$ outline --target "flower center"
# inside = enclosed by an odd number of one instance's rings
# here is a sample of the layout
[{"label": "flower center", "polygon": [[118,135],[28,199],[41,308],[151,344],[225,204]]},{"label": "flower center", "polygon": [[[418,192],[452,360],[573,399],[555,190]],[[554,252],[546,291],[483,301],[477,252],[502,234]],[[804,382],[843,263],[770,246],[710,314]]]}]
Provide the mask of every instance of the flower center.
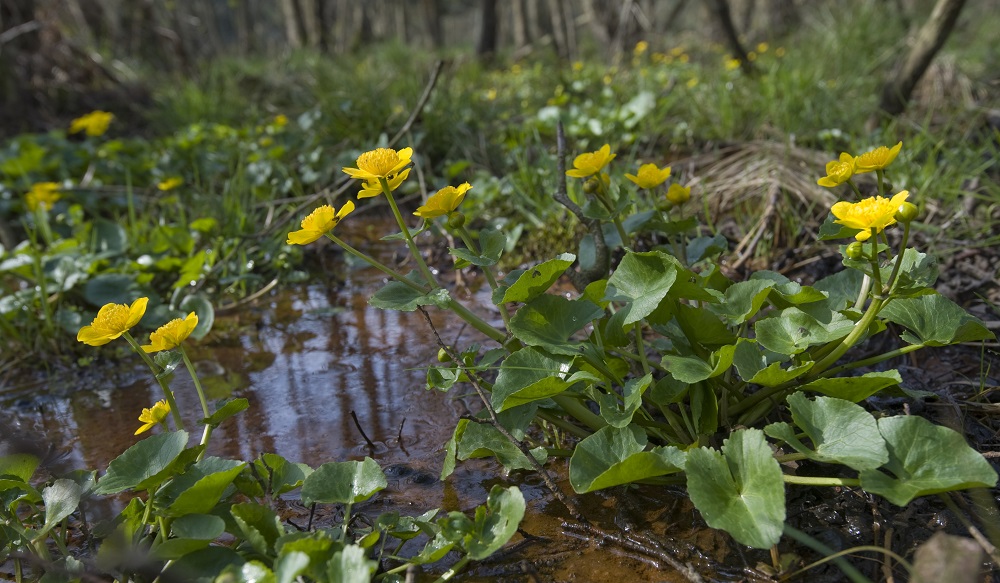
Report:
[{"label": "flower center", "polygon": [[358,168],[377,176],[387,176],[395,167],[399,162],[399,156],[395,150],[387,148],[378,148],[378,149],[364,153],[357,160]]},{"label": "flower center", "polygon": [[129,317],[130,312],[128,306],[117,304],[112,304],[101,309],[94,327],[107,331],[116,332],[125,330]]}]

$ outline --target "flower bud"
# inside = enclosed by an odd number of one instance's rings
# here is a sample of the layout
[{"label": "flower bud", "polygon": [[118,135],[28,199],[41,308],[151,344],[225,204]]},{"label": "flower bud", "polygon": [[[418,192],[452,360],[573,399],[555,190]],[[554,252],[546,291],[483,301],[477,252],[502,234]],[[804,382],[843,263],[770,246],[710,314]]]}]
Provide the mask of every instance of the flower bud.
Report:
[{"label": "flower bud", "polygon": [[466,218],[464,214],[460,212],[453,212],[449,214],[447,224],[449,228],[455,229],[459,229],[465,226]]},{"label": "flower bud", "polygon": [[864,258],[863,246],[861,242],[856,241],[851,243],[846,247],[845,254],[848,259],[855,260],[859,260]]},{"label": "flower bud", "polygon": [[437,354],[437,358],[438,362],[444,363],[451,362],[452,358],[444,348],[440,348]]},{"label": "flower bud", "polygon": [[676,205],[680,205],[688,201],[691,196],[691,187],[683,187],[678,184],[674,183],[667,189],[666,197],[670,202]]},{"label": "flower bud", "polygon": [[592,176],[586,180],[583,186],[584,193],[592,194],[600,191],[600,179],[595,176]]},{"label": "flower bud", "polygon": [[909,202],[903,202],[898,208],[894,216],[895,220],[902,223],[909,223],[917,217],[919,213],[917,206]]}]

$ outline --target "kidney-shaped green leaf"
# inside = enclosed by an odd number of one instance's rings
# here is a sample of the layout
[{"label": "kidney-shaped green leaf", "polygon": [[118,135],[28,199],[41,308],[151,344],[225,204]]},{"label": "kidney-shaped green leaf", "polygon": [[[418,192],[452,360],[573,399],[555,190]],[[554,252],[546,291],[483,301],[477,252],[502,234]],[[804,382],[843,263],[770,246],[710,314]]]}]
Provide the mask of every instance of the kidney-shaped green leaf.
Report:
[{"label": "kidney-shaped green leaf", "polygon": [[563,253],[556,257],[524,271],[512,285],[504,291],[501,301],[496,304],[511,302],[526,302],[546,292],[552,285],[576,259],[575,254]]},{"label": "kidney-shaped green leaf", "polygon": [[387,487],[387,481],[384,474],[378,464],[367,456],[363,461],[330,462],[317,467],[303,482],[301,496],[304,504],[321,503],[339,503],[344,504],[360,502],[366,500],[377,492]]},{"label": "kidney-shaped green leaf", "polygon": [[633,425],[622,428],[607,426],[581,441],[576,447],[570,461],[569,473],[571,485],[577,493],[584,493],[647,478],[678,472],[684,465],[684,452],[672,446],[655,448],[646,452],[647,437],[642,429]]},{"label": "kidney-shaped green leaf", "polygon": [[818,392],[828,396],[855,402],[861,401],[886,388],[897,385],[902,381],[898,371],[893,370],[878,372],[873,372],[855,377],[839,377],[818,379],[801,386],[801,390]]},{"label": "kidney-shaped green leaf", "polygon": [[562,355],[554,356],[537,347],[526,347],[510,355],[501,365],[491,395],[492,403],[497,412],[517,406],[556,395],[566,390],[572,383],[567,380],[568,372],[573,359]]},{"label": "kidney-shaped green leaf", "polygon": [[995,335],[977,318],[968,313],[958,305],[942,295],[936,293],[909,298],[897,299],[890,302],[879,314],[908,329],[901,337],[910,344],[922,344],[926,346],[942,346],[955,343],[994,339]]},{"label": "kidney-shaped green leaf", "polygon": [[518,339],[530,346],[539,346],[554,354],[575,354],[579,351],[577,345],[569,340],[572,335],[593,320],[598,318],[605,312],[595,304],[587,300],[569,300],[560,296],[544,294],[523,305],[511,319],[511,330]]},{"label": "kidney-shaped green leaf", "polygon": [[629,325],[646,317],[654,311],[669,291],[677,277],[677,271],[674,263],[668,255],[658,251],[639,253],[628,251],[608,281],[608,299],[626,302],[627,316],[624,317],[623,325]]},{"label": "kidney-shaped green leaf", "polygon": [[172,463],[183,451],[188,439],[188,434],[182,430],[154,435],[139,442],[129,448],[109,464],[107,472],[99,481],[95,490],[95,494],[113,494],[132,488],[169,469]]},{"label": "kidney-shaped green leaf", "polygon": [[194,464],[157,492],[155,502],[165,516],[179,517],[188,514],[207,514],[219,501],[225,490],[241,472],[246,465],[244,462],[213,457],[207,457]]}]

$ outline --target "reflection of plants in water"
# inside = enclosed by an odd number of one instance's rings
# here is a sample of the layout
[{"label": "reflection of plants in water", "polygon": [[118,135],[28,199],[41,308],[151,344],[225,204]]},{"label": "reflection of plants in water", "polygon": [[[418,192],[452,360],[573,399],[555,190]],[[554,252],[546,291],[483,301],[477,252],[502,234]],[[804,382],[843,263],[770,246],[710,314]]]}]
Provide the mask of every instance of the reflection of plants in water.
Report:
[{"label": "reflection of plants in water", "polygon": [[[777,544],[785,527],[785,484],[859,487],[903,507],[916,497],[951,490],[996,485],[997,473],[956,432],[914,416],[875,417],[856,404],[877,393],[899,391],[900,375],[893,370],[838,377],[923,348],[994,338],[984,324],[932,289],[937,274],[934,259],[906,245],[917,210],[904,191],[888,198],[886,172],[902,145],[833,161],[819,184],[833,188],[846,183],[861,199],[852,174],[875,171],[879,193],[874,197],[836,204],[821,232],[823,240],[854,236],[858,241],[842,248],[846,270],[805,287],[771,271],[756,272],[745,282],[729,281],[717,262],[727,243],[721,236],[691,236],[698,223],[685,207],[691,188],[674,183],[664,187],[670,169],[644,164],[630,179],[642,194],[613,181],[607,171],[615,156],[608,145],[577,157],[566,175],[584,180],[582,191],[569,193],[563,179],[555,196],[588,229],[575,254],[566,253],[498,280],[493,273],[508,240],[499,230],[472,231],[459,208],[471,186],[444,187],[416,211],[426,231],[437,218],[466,246],[449,250],[457,268],[476,265],[485,275],[504,326],[498,329],[451,297],[426,264],[392,195],[410,162],[413,151],[383,148],[362,155],[346,173],[363,180],[366,198],[377,180],[401,231],[385,238],[405,241],[418,269],[405,275],[356,250],[333,233],[334,221],[324,235],[350,254],[374,266],[392,279],[369,300],[377,308],[411,311],[432,306],[451,311],[496,344],[462,349],[441,343],[440,364],[428,370],[428,386],[442,391],[467,382],[482,396],[483,410],[475,417],[460,420],[448,445],[443,477],[450,475],[457,461],[490,455],[508,470],[538,469],[552,457],[569,456],[569,481],[578,494],[627,483],[687,483],[691,499],[711,526],[726,530],[740,543],[762,548]],[[853,347],[888,330],[890,322],[902,329],[902,347],[864,358],[846,358]],[[850,477],[803,476],[781,465],[803,459],[840,466]],[[565,273],[579,290],[575,296],[545,293]],[[534,426],[544,436],[575,435],[574,447],[532,437]],[[903,229],[898,245],[891,244],[885,230],[898,223]],[[640,238],[654,242],[650,250],[638,251],[631,245]],[[612,250],[624,253],[612,270]],[[653,210],[639,209],[642,200],[652,201]]]}]

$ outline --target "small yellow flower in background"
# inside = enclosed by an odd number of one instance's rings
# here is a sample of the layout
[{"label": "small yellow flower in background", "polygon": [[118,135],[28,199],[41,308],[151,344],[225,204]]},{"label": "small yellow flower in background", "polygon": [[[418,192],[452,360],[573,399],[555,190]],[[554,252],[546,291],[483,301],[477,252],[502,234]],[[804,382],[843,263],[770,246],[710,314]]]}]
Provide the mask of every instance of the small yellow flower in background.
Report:
[{"label": "small yellow flower in background", "polygon": [[855,203],[839,202],[833,205],[831,212],[837,218],[834,222],[850,228],[860,230],[855,237],[859,241],[864,241],[870,238],[872,228],[879,232],[896,222],[894,216],[902,203],[906,201],[909,193],[904,190],[889,199],[879,196],[871,197]]},{"label": "small yellow flower in background", "polygon": [[166,179],[158,183],[157,186],[158,190],[163,191],[169,191],[174,189],[178,187],[183,184],[183,178],[174,176]]},{"label": "small yellow flower in background", "polygon": [[445,215],[454,212],[463,201],[467,192],[472,186],[467,182],[456,187],[448,186],[441,189],[436,193],[428,198],[426,204],[417,208],[413,214],[425,219],[429,219]]},{"label": "small yellow flower in background", "polygon": [[617,156],[611,153],[609,144],[606,144],[597,151],[578,155],[574,160],[574,169],[567,171],[566,175],[571,177],[584,178],[597,174],[612,160]]},{"label": "small yellow flower in background", "polygon": [[87,114],[73,120],[69,129],[69,133],[72,134],[83,132],[90,136],[99,136],[105,133],[114,117],[114,115],[108,112],[98,110]]},{"label": "small yellow flower in background", "polygon": [[[384,193],[379,181],[376,179],[362,182],[362,189],[358,195],[359,199],[367,198],[377,196]],[[408,168],[387,180],[391,192],[396,190],[408,176],[410,172]]]},{"label": "small yellow flower in background", "polygon": [[130,305],[108,303],[101,308],[91,325],[85,326],[79,330],[77,340],[91,346],[101,346],[119,337],[139,322],[144,314],[147,306],[148,298],[142,297],[137,299]]},{"label": "small yellow flower in background", "polygon": [[747,57],[748,61],[752,62],[756,60],[757,56],[756,52],[752,51],[750,51],[747,55]]},{"label": "small yellow flower in background", "polygon": [[324,205],[317,208],[301,222],[302,230],[289,233],[285,244],[292,244],[303,245],[311,243],[317,240],[325,234],[333,230],[342,219],[352,212],[355,208],[353,201],[347,201],[338,212],[331,205]]},{"label": "small yellow flower in background", "polygon": [[498,95],[498,92],[496,88],[491,88],[486,91],[484,98],[488,101],[495,101]]},{"label": "small yellow flower in background", "polygon": [[150,408],[143,408],[138,420],[144,423],[133,435],[138,435],[150,429],[156,425],[165,421],[170,412],[169,404],[164,400],[160,400]]},{"label": "small yellow flower in background", "polygon": [[43,182],[34,184],[26,195],[25,201],[27,206],[31,211],[35,211],[39,207],[43,207],[46,211],[51,209],[56,202],[62,197],[59,191],[60,185],[54,182]]},{"label": "small yellow flower in background", "polygon": [[674,182],[667,190],[666,197],[669,201],[675,205],[680,205],[688,201],[691,196],[691,187],[684,187]]},{"label": "small yellow flower in background", "polygon": [[184,319],[177,318],[165,324],[150,334],[150,344],[141,346],[144,352],[148,353],[174,349],[192,333],[198,323],[198,317],[194,312],[190,312]]},{"label": "small yellow flower in background", "polygon": [[357,168],[344,167],[343,171],[353,178],[368,181],[376,181],[380,178],[390,178],[398,173],[411,163],[412,149],[408,147],[398,151],[390,148],[379,148],[362,154],[357,160]]},{"label": "small yellow flower in background", "polygon": [[641,165],[636,175],[626,173],[625,177],[643,189],[652,189],[664,183],[671,176],[671,167],[668,166],[661,169],[655,164],[650,163]]},{"label": "small yellow flower in background", "polygon": [[670,52],[671,56],[678,57],[686,53],[686,48],[683,46],[679,46],[672,48]]},{"label": "small yellow flower in background", "polygon": [[725,62],[725,70],[730,71],[740,68],[741,64],[740,59],[736,58],[728,58]]},{"label": "small yellow flower in background", "polygon": [[633,51],[636,56],[644,54],[648,50],[648,46],[649,46],[647,41],[642,40],[638,42],[635,46]]},{"label": "small yellow flower in background", "polygon": [[786,49],[783,47],[778,47],[775,51],[775,56],[779,58],[783,57],[786,53]]},{"label": "small yellow flower in background", "polygon": [[277,114],[274,119],[274,125],[280,128],[286,126],[288,123],[288,117],[283,114]]},{"label": "small yellow flower in background", "polygon": [[684,53],[682,54],[681,54],[677,57],[678,61],[684,64],[688,63],[690,59],[689,55],[685,53]]},{"label": "small yellow flower in background", "polygon": [[582,61],[574,61],[572,64],[572,70],[575,72],[583,71],[582,70],[584,66]]},{"label": "small yellow flower in background", "polygon": [[847,153],[841,153],[839,159],[831,162],[827,163],[826,168],[827,176],[820,178],[817,182],[818,185],[830,188],[840,185],[850,179],[856,171],[856,159]]},{"label": "small yellow flower in background", "polygon": [[757,53],[762,54],[766,53],[767,52],[769,48],[769,44],[766,42],[762,42],[757,45]]},{"label": "small yellow flower in background", "polygon": [[901,141],[891,148],[885,146],[881,146],[873,150],[860,155],[856,159],[856,173],[865,173],[886,168],[897,156],[902,146]]},{"label": "small yellow flower in background", "polygon": [[698,85],[699,81],[697,77],[692,77],[694,78],[689,79],[686,83],[687,88],[692,89]]}]

